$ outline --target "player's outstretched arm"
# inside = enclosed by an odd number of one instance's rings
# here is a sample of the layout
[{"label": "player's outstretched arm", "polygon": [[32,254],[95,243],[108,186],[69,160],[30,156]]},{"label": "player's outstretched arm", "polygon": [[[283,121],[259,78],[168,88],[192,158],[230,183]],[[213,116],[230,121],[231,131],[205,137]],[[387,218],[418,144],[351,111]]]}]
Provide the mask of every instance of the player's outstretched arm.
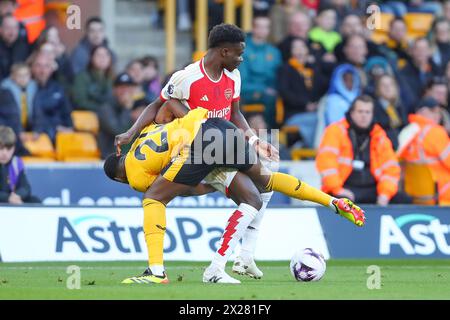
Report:
[{"label": "player's outstretched arm", "polygon": [[131,128],[124,133],[120,134],[115,137],[115,146],[125,145],[131,142],[136,134],[140,132],[144,127],[152,123],[154,120],[158,111],[164,102],[159,97],[146,107],[142,113],[138,118]]},{"label": "player's outstretched arm", "polygon": [[256,150],[260,156],[267,158],[273,161],[279,161],[279,152],[274,146],[267,142],[259,139],[252,129],[250,127],[247,121],[242,113],[240,109],[240,104],[238,100],[232,103],[231,119],[230,119],[232,123],[245,132],[250,144],[255,146]]}]

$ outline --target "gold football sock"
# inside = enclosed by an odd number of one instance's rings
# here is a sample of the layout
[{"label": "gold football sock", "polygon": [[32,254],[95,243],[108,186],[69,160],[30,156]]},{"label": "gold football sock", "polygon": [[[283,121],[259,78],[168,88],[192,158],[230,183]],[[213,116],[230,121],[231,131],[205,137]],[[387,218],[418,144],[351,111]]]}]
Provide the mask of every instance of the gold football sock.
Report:
[{"label": "gold football sock", "polygon": [[315,188],[300,180],[290,175],[282,173],[276,172],[271,175],[268,185],[265,187],[269,191],[275,191],[280,192],[288,196],[301,200],[306,200],[314,202],[320,204],[324,206],[329,207],[333,198],[329,195],[316,188]]},{"label": "gold football sock", "polygon": [[143,199],[144,219],[144,231],[146,243],[147,245],[149,266],[156,265],[163,265],[163,259],[164,239],[166,227],[166,209],[165,205],[158,201],[151,199]]}]

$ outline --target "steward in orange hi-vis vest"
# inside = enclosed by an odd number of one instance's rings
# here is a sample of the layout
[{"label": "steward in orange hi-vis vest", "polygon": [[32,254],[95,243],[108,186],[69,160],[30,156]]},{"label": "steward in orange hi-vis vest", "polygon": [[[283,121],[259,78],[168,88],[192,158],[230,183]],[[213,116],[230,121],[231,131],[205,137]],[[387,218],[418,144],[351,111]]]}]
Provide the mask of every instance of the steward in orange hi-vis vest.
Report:
[{"label": "steward in orange hi-vis vest", "polygon": [[33,43],[39,36],[41,32],[45,29],[46,23],[44,18],[45,8],[45,0],[17,0],[18,7],[14,14],[15,18],[24,24],[27,30],[29,43]]},{"label": "steward in orange hi-vis vest", "polygon": [[443,127],[437,124],[432,120],[419,114],[413,114],[409,116],[409,122],[418,126],[420,129],[411,140],[403,149],[399,154],[401,158],[409,162],[416,163],[427,164],[431,171],[434,181],[436,181],[438,186],[439,200],[439,205],[450,205],[450,139],[447,133]]},{"label": "steward in orange hi-vis vest", "polygon": [[[338,195],[342,190],[344,185],[353,170],[354,153],[352,144],[349,134],[349,123],[346,118],[340,121],[332,124],[326,128],[319,148],[316,160],[316,165],[321,176],[322,180],[322,191]],[[383,195],[390,199],[397,193],[400,176],[400,167],[391,143],[385,132],[379,125],[375,124],[370,132],[370,171],[376,182],[377,195]]]}]

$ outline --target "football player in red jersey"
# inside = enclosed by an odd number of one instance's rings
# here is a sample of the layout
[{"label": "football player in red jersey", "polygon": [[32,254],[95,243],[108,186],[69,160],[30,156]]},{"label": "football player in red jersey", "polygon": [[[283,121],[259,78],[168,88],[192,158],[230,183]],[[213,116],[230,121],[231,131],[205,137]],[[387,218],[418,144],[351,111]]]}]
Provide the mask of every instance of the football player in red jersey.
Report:
[{"label": "football player in red jersey", "polygon": [[[115,142],[118,147],[131,142],[136,135],[146,126],[154,121],[166,123],[174,118],[182,117],[190,110],[199,107],[207,109],[209,118],[218,117],[229,120],[239,128],[244,131],[249,143],[254,146],[258,154],[263,158],[273,161],[279,161],[278,149],[265,141],[260,140],[250,128],[240,109],[239,102],[241,81],[238,66],[243,60],[242,56],[245,48],[245,33],[235,25],[227,24],[222,24],[214,27],[209,34],[209,48],[205,56],[199,61],[189,65],[184,69],[174,73],[162,91],[160,96],[148,106],[130,129],[126,132],[117,136]],[[207,176],[204,182],[211,185],[220,191],[226,194],[240,206],[244,206],[251,209],[248,215],[255,218],[248,219],[244,218],[240,219],[237,225],[227,226],[224,233],[227,238],[231,236],[233,241],[221,241],[225,246],[218,249],[210,266],[206,269],[204,278],[220,278],[224,281],[233,282],[237,281],[225,273],[225,264],[238,242],[242,237],[242,246],[240,254],[236,259],[233,266],[233,272],[248,275],[254,278],[260,278],[264,275],[257,267],[253,258],[260,226],[265,209],[273,193],[258,189],[247,175],[232,169],[217,169]],[[155,272],[161,268],[154,266]]]}]

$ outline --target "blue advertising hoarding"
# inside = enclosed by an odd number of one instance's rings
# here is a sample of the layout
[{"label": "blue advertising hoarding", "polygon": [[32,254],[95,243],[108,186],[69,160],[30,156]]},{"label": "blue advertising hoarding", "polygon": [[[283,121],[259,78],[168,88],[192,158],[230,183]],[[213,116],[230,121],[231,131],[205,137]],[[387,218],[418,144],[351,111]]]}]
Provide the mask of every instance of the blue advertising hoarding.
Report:
[{"label": "blue advertising hoarding", "polygon": [[338,219],[326,209],[318,209],[319,217],[329,249],[331,257],[336,258],[450,258],[450,207],[399,206],[392,205],[387,207],[364,206],[367,218],[366,225],[360,228],[343,219]]},{"label": "blue advertising hoarding", "polygon": [[[132,189],[127,185],[114,182],[107,178],[104,173],[101,165],[92,165],[88,166],[57,166],[49,168],[47,167],[30,167],[26,169],[28,178],[32,187],[33,194],[39,197],[45,205],[67,206],[72,205],[95,206],[140,206],[142,195]],[[235,203],[218,192],[198,197],[178,197],[171,202],[170,206],[181,207],[234,207]],[[275,192],[269,206],[280,205],[285,205],[291,203],[288,197]]]}]

